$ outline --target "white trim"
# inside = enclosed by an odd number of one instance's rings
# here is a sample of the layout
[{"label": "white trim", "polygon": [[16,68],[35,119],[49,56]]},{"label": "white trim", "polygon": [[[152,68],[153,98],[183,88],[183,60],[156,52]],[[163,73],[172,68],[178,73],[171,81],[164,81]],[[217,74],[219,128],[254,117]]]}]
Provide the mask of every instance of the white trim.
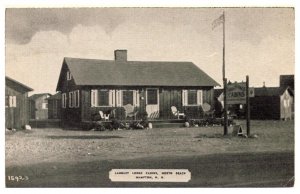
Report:
[{"label": "white trim", "polygon": [[182,90],[182,104],[183,106],[187,106],[188,102],[187,104],[187,96],[188,98],[187,94],[187,90]]},{"label": "white trim", "polygon": [[[182,105],[185,106],[202,106],[203,104],[203,90],[197,90],[192,89],[188,90],[182,90]],[[188,92],[191,91],[196,91],[196,104],[188,104]]]},{"label": "white trim", "polygon": [[67,79],[68,81],[72,79],[72,75],[68,69],[67,74]]},{"label": "white trim", "polygon": [[139,90],[136,90],[136,107],[139,107],[140,105],[140,95]]},{"label": "white trim", "polygon": [[69,92],[69,102],[68,105],[69,103],[69,108],[73,108],[73,91],[71,92]]},{"label": "white trim", "polygon": [[77,91],[74,91],[74,107],[78,108],[79,106],[80,108],[80,94],[79,90],[75,90]]},{"label": "white trim", "polygon": [[16,96],[9,96],[8,99],[9,97],[9,102],[8,107],[17,107]]},{"label": "white trim", "polygon": [[[114,99],[113,101],[114,96],[114,92],[113,90],[105,89],[92,89],[91,92],[91,107],[113,107]],[[99,91],[108,91],[109,98],[107,99],[109,100],[108,105],[103,105],[99,106],[98,97],[98,95]]]},{"label": "white trim", "polygon": [[203,105],[203,91],[201,90],[197,90],[197,105]]},{"label": "white trim", "polygon": [[116,90],[116,106],[118,107],[122,107],[122,90]]},{"label": "white trim", "polygon": [[92,89],[90,95],[91,93],[91,107],[96,107],[96,90]]},{"label": "white trim", "polygon": [[62,93],[62,108],[66,108],[66,106],[67,98],[66,93]]},{"label": "white trim", "polygon": [[115,90],[110,90],[111,92],[111,101],[112,99],[111,103],[112,101],[111,106],[114,107],[115,107],[116,101],[115,103],[116,99],[115,94]]}]

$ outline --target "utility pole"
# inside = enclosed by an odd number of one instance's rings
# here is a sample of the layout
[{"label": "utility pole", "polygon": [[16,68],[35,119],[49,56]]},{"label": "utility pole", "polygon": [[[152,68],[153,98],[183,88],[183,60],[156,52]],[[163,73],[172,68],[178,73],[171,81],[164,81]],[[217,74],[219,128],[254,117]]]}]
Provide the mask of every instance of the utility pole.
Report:
[{"label": "utility pole", "polygon": [[222,68],[223,80],[224,96],[224,135],[227,135],[228,133],[228,118],[227,111],[228,113],[227,100],[227,81],[225,73],[225,13],[223,10],[223,63]]},{"label": "utility pole", "polygon": [[249,138],[250,134],[250,106],[249,91],[249,77],[247,74],[246,79],[246,109],[247,107],[246,112],[246,119],[247,135]]}]

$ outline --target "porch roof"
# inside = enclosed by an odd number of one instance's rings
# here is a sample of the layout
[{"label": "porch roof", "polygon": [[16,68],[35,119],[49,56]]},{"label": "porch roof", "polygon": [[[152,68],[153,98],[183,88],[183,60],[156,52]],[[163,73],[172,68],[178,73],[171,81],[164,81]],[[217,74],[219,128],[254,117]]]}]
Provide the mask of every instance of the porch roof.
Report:
[{"label": "porch roof", "polygon": [[126,61],[104,60],[92,59],[70,58],[65,58],[64,61],[73,76],[76,85],[93,85],[116,86],[215,86],[219,85],[218,83],[203,71],[191,62],[170,62],[148,61]]}]

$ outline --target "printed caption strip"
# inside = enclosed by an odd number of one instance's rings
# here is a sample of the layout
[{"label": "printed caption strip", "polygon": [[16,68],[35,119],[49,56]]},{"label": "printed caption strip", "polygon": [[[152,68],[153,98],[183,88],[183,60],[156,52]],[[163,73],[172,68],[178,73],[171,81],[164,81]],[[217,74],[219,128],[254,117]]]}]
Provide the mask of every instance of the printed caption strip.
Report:
[{"label": "printed caption strip", "polygon": [[191,172],[188,171],[190,170],[184,169],[112,169],[109,173],[109,177],[112,182],[186,182],[190,181],[191,177]]}]

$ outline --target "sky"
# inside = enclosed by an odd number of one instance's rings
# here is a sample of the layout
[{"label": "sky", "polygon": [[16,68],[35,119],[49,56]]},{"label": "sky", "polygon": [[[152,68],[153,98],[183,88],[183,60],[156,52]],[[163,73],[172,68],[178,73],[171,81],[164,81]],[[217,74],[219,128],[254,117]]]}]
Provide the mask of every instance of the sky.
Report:
[{"label": "sky", "polygon": [[279,74],[294,74],[295,68],[295,42],[294,9],[290,8],[87,8],[27,9],[23,8],[15,9],[11,8],[6,10],[5,34],[6,48],[6,75],[23,83],[34,89],[34,93],[48,92],[55,93],[62,62],[64,57],[75,57],[114,60],[114,49],[128,49],[128,61],[191,61],[208,74],[219,83],[222,84],[222,25],[212,30],[212,22],[225,12],[225,46],[226,76],[230,81],[245,81],[245,76],[249,74],[250,86],[260,87],[264,81],[266,86],[279,86]]}]

